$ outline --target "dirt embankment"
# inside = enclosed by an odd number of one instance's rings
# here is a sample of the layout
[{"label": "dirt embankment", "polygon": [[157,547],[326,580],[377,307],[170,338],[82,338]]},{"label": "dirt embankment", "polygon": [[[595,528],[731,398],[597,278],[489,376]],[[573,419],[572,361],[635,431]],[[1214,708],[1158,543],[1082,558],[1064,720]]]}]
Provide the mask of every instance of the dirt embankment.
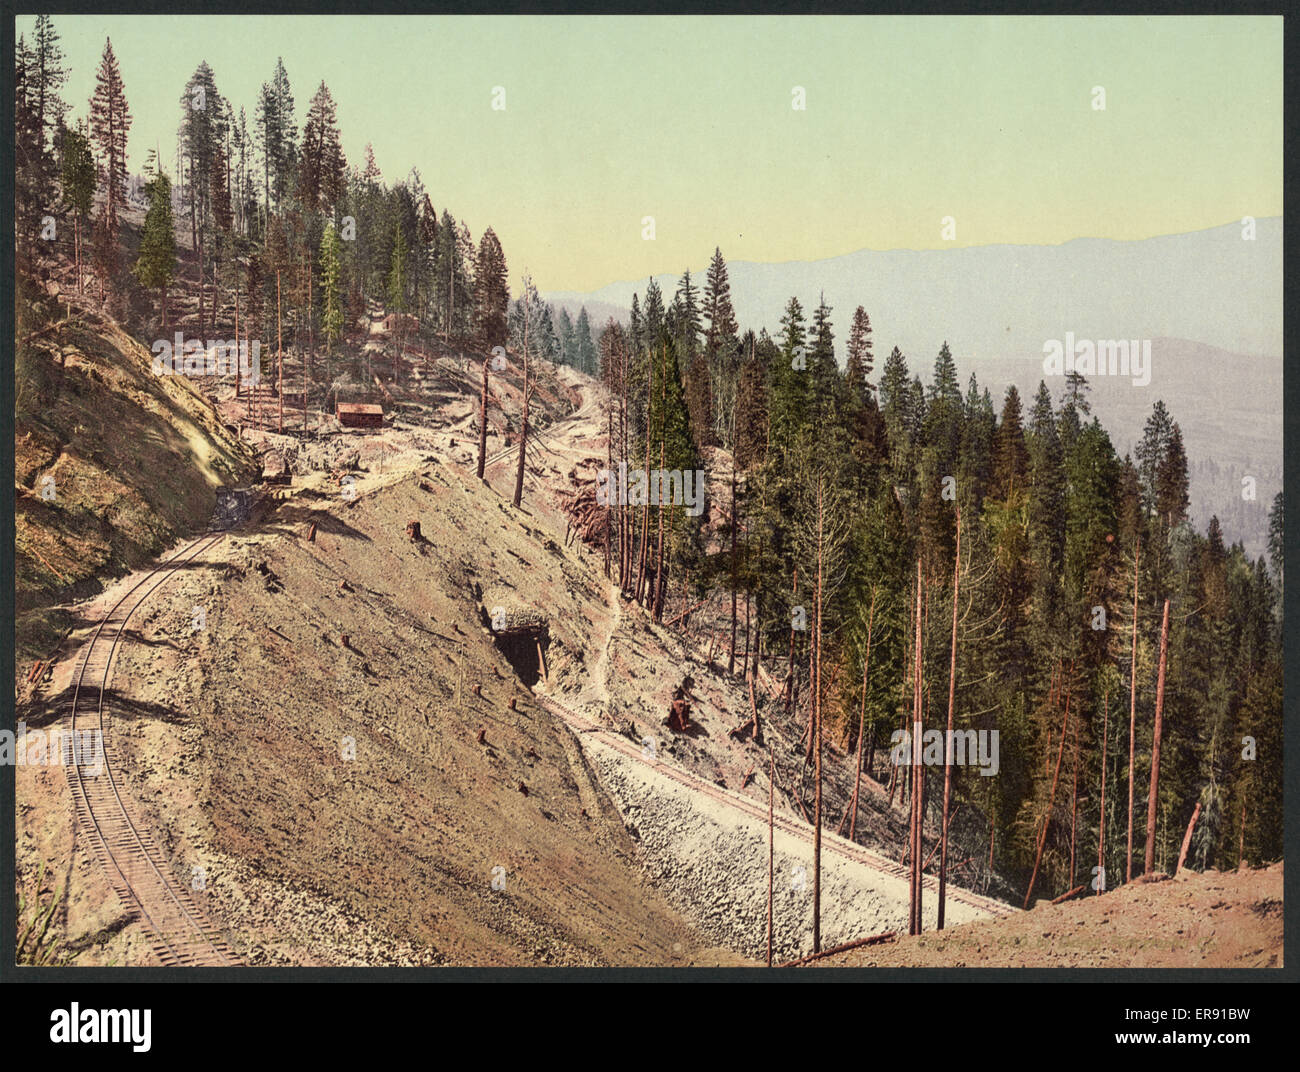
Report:
[{"label": "dirt embankment", "polygon": [[1235,872],[1181,872],[1171,880],[1127,885],[1100,896],[1083,897],[1054,906],[1046,904],[1004,920],[976,922],[910,938],[905,936],[892,944],[859,948],[818,962],[823,966],[936,967],[1270,968],[1283,966],[1283,866],[1280,862],[1264,869]]},{"label": "dirt embankment", "polygon": [[[167,584],[133,623],[114,675],[116,747],[124,759],[124,787],[144,812],[181,881],[202,868],[204,906],[251,964],[737,964],[734,953],[712,948],[645,879],[634,843],[567,730],[536,704],[480,620],[484,602],[543,602],[550,621],[547,648],[558,669],[580,658],[601,585],[545,529],[455,463],[407,474],[361,474],[351,499],[318,477]],[[115,930],[84,957],[130,964],[140,954],[137,923]],[[94,903],[87,869],[73,865],[72,909]],[[73,913],[67,927],[73,940],[106,921]],[[423,538],[412,542],[404,531],[409,520],[420,520]],[[25,839],[27,862],[34,865],[41,838]]]},{"label": "dirt embankment", "polygon": [[153,374],[151,352],[112,323],[78,310],[71,321],[51,321],[39,335],[19,343],[16,371],[15,486],[16,538],[15,575],[19,666],[46,656],[73,619],[50,606],[61,599],[86,597],[108,580],[151,560],[181,535],[204,530],[212,516],[219,488],[246,482],[257,473],[255,458],[188,379]]}]

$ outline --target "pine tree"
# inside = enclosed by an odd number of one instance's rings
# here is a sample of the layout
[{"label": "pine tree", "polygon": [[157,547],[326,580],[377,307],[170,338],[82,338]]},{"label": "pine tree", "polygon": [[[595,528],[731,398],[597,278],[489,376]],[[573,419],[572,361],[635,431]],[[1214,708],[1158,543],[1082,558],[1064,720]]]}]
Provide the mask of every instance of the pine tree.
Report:
[{"label": "pine tree", "polygon": [[263,162],[264,197],[268,212],[272,206],[279,212],[288,194],[296,158],[296,126],[294,116],[294,101],[288,76],[282,58],[278,58],[271,83],[263,83],[259,96],[256,119]]},{"label": "pine tree", "polygon": [[322,324],[328,355],[337,341],[341,338],[344,321],[342,309],[340,247],[339,236],[332,223],[324,228],[319,249],[319,268],[321,279],[320,291],[323,315]]},{"label": "pine tree", "polygon": [[1141,498],[1144,517],[1150,517],[1158,513],[1157,500],[1158,491],[1157,477],[1162,462],[1167,452],[1172,430],[1172,421],[1163,400],[1157,400],[1145,425],[1143,437],[1135,450],[1141,490]]},{"label": "pine tree", "polygon": [[701,323],[698,299],[698,291],[692,282],[689,270],[685,270],[679,282],[678,289],[674,297],[674,303],[678,308],[677,329],[678,355],[682,373],[689,369],[698,351]]},{"label": "pine tree", "polygon": [[508,335],[506,317],[509,300],[506,260],[500,242],[490,226],[484,232],[478,248],[475,273],[476,293],[475,303],[476,317],[476,332],[485,350],[497,345],[505,345]]},{"label": "pine tree", "polygon": [[859,304],[854,313],[847,345],[847,357],[846,372],[849,385],[856,395],[865,400],[866,394],[874,389],[870,381],[873,364],[870,320],[864,308]]},{"label": "pine tree", "polygon": [[1186,520],[1190,501],[1187,458],[1179,425],[1173,422],[1165,451],[1157,466],[1155,506],[1164,528],[1169,530]]},{"label": "pine tree", "polygon": [[703,314],[708,323],[705,339],[705,348],[711,362],[716,362],[717,357],[739,330],[732,304],[727,267],[719,248],[716,248],[707,273],[703,304]]},{"label": "pine tree", "polygon": [[597,357],[596,348],[592,338],[587,310],[583,305],[573,329],[574,364],[576,368],[589,375],[595,375],[597,371]]},{"label": "pine tree", "polygon": [[40,127],[32,100],[31,75],[31,54],[25,42],[25,36],[20,36],[15,49],[15,208],[16,242],[20,271],[30,271],[30,263],[38,233],[46,185],[43,180],[43,162]]},{"label": "pine tree", "polygon": [[60,139],[63,147],[62,190],[64,205],[72,214],[74,225],[74,243],[78,293],[82,293],[82,237],[92,210],[96,183],[96,170],[89,140],[80,125],[75,129],[64,129]]},{"label": "pine tree", "polygon": [[217,170],[224,167],[221,157],[221,147],[226,135],[223,100],[217,89],[213,72],[206,62],[201,62],[188,81],[180,98],[182,118],[178,133],[182,152],[188,161],[189,180],[183,191],[183,200],[188,202],[191,225],[192,248],[199,249],[202,232],[208,225],[212,208],[211,187]]},{"label": "pine tree", "polygon": [[310,103],[302,132],[300,161],[298,177],[300,203],[310,212],[330,212],[343,194],[346,162],[342,148],[337,121],[336,106],[323,80]]},{"label": "pine tree", "polygon": [[32,119],[36,134],[40,176],[45,184],[52,184],[58,172],[53,151],[57,144],[57,136],[69,107],[59,94],[69,75],[63,64],[64,55],[50,14],[37,15],[32,46],[28,59],[25,86],[32,111]]},{"label": "pine tree", "polygon": [[1019,393],[1014,385],[1009,385],[1005,395],[1003,409],[993,443],[993,476],[990,497],[1003,501],[1009,500],[1015,493],[1024,489],[1028,475],[1029,457],[1025,443],[1022,422],[1022,411]]},{"label": "pine tree", "polygon": [[164,172],[158,171],[145,186],[149,204],[144,224],[142,237],[134,272],[143,287],[159,290],[161,326],[165,332],[167,324],[166,292],[175,275],[176,256],[170,180]]},{"label": "pine tree", "polygon": [[633,352],[638,352],[644,344],[644,324],[638,300],[638,295],[634,292],[632,298],[629,319],[628,339]]},{"label": "pine tree", "polygon": [[809,391],[807,415],[819,454],[832,453],[844,453],[846,445],[841,425],[847,401],[839,392],[843,384],[835,356],[831,312],[822,295],[814,312],[810,336],[811,347],[808,356],[808,375]]},{"label": "pine tree", "polygon": [[[119,219],[126,202],[126,148],[131,119],[120,71],[110,40],[106,42],[96,80],[96,90],[90,101],[91,130],[102,160],[101,176],[106,190],[103,215],[102,251],[106,256],[109,251],[103,243],[115,243],[119,227]],[[102,267],[106,258],[100,257]]]}]

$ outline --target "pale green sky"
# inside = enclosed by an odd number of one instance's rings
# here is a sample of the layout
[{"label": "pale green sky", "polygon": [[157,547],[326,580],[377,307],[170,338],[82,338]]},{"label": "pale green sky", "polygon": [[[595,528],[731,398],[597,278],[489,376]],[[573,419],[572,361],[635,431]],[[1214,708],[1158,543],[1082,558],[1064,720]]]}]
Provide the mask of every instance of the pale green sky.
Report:
[{"label": "pale green sky", "polygon": [[[106,36],[113,39],[134,120],[130,135],[131,167],[137,171],[156,140],[171,159],[184,84],[201,59],[213,67],[219,90],[253,119],[257,90],[283,55],[301,122],[310,96],[323,78],[336,99],[347,160],[360,165],[368,140],[389,183],[418,166],[438,211],[448,207],[478,235],[490,224],[501,237],[514,279],[527,267],[542,290],[590,290],[614,281],[704,265],[716,244],[729,260],[814,260],[858,250],[1064,241],[1084,236],[1136,239],[1282,213],[1282,18],[1276,17],[1183,18],[767,17],[97,16],[55,16],[71,72],[64,96],[83,117]],[[956,218],[957,241],[940,239],[943,216]],[[506,111],[490,108],[493,86],[506,87]],[[655,216],[656,240],[641,239],[641,218]],[[791,109],[794,86],[806,89],[807,111]],[[1092,109],[1092,87],[1105,87],[1106,111]],[[16,29],[30,36],[34,18],[23,16]]]}]

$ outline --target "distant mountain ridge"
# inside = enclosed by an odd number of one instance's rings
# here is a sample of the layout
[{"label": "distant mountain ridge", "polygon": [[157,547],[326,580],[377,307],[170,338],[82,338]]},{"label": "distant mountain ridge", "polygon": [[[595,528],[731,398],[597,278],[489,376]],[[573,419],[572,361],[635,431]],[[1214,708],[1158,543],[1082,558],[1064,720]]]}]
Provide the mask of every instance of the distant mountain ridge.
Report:
[{"label": "distant mountain ridge", "polygon": [[[1254,240],[1245,240],[1240,222],[1196,232],[1131,241],[1083,238],[1055,246],[1000,245],[924,251],[862,251],[817,262],[728,263],[732,297],[742,330],[765,327],[774,337],[789,297],[798,296],[809,318],[822,293],[830,305],[841,365],[850,317],[859,303],[867,310],[873,327],[874,379],[894,345],[906,355],[911,372],[929,383],[935,356],[946,340],[953,352],[963,390],[972,371],[991,391],[999,411],[1007,384],[1016,383],[1028,407],[1041,379],[1059,401],[1064,379],[1044,376],[1044,344],[1049,340],[1151,339],[1151,382],[1137,388],[1129,377],[1090,376],[1091,402],[1121,456],[1131,451],[1156,400],[1162,398],[1182,428],[1192,468],[1192,519],[1200,530],[1217,513],[1229,541],[1240,539],[1252,555],[1264,552],[1268,510],[1282,479],[1283,230],[1281,217],[1257,219]],[[610,284],[591,293],[551,292],[543,297],[575,314],[585,304],[595,331],[611,316],[626,321],[633,292],[644,295],[646,280]],[[655,276],[669,302],[681,275],[677,271]],[[1242,498],[1241,477],[1256,478],[1256,499]],[[702,290],[708,254],[690,270]]]},{"label": "distant mountain ridge", "polygon": [[[1283,228],[1280,216],[1257,219],[1255,240],[1243,240],[1240,222],[1200,231],[1131,241],[1082,238],[1054,246],[996,245],[930,250],[861,251],[820,261],[768,263],[728,262],[733,303],[742,329],[765,327],[774,336],[788,298],[797,296],[809,314],[823,292],[832,309],[840,358],[853,309],[862,304],[871,318],[877,353],[887,354],[896,344],[911,361],[930,361],[946,339],[956,357],[979,361],[1041,354],[1044,342],[1072,331],[1078,338],[1187,338],[1236,353],[1278,355],[1282,354]],[[585,303],[594,327],[613,315],[625,321],[633,292],[644,295],[647,280],[615,282],[592,292],[553,291],[542,297],[575,313]],[[668,302],[676,288],[682,269],[654,276]],[[710,251],[702,251],[699,263],[688,265],[702,290]]]}]

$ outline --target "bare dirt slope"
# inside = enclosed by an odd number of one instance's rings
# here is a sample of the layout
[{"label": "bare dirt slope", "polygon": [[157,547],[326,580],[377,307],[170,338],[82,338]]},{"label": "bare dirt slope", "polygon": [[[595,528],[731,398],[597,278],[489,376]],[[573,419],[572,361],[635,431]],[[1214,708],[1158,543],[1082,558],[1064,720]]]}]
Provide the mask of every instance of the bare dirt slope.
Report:
[{"label": "bare dirt slope", "polygon": [[48,608],[60,599],[86,597],[108,580],[153,558],[183,533],[203,530],[212,515],[218,488],[245,482],[257,472],[254,457],[191,382],[182,377],[153,375],[151,352],[114,324],[81,309],[70,319],[54,319],[19,346],[15,419],[16,603],[19,663],[46,656],[69,620]]},{"label": "bare dirt slope", "polygon": [[[580,657],[600,585],[544,532],[453,463],[402,474],[361,474],[351,501],[323,480],[294,491],[162,590],[133,625],[139,641],[122,649],[115,674],[116,747],[125,758],[124,784],[154,826],[179,878],[204,869],[204,906],[250,963],[614,964],[739,962],[732,953],[711,949],[643,879],[636,848],[566,729],[537,706],[479,620],[486,592],[504,601],[525,590],[551,610],[552,656],[559,665]],[[89,926],[109,931],[86,957],[131,964],[139,953],[138,924],[70,912],[69,935],[75,944]],[[33,816],[24,838],[30,865],[42,848]],[[408,520],[420,520],[428,539],[412,543],[404,532]],[[95,891],[84,888],[69,904],[91,908]],[[203,608],[204,626],[194,629],[195,607]]]},{"label": "bare dirt slope", "polygon": [[1271,968],[1283,965],[1283,865],[1279,863],[1264,869],[1235,872],[1181,872],[1171,880],[1128,885],[1100,896],[1088,896],[1054,906],[1043,904],[1031,911],[998,921],[979,921],[882,945],[855,949],[817,962],[821,966],[935,967]]}]

